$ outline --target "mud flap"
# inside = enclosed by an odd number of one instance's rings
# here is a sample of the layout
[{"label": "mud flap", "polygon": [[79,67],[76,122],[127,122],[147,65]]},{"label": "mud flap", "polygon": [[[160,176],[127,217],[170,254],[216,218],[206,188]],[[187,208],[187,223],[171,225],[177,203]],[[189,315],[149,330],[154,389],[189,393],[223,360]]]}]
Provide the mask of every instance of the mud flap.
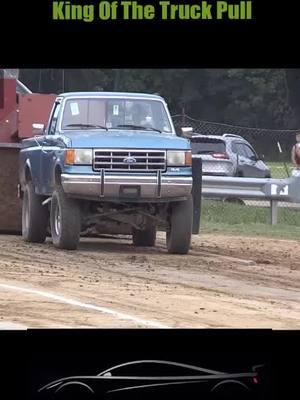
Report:
[{"label": "mud flap", "polygon": [[21,233],[22,227],[21,216],[22,212],[21,207],[21,201],[18,197],[18,186],[19,178],[18,173],[20,144],[0,144],[0,233],[13,233],[17,234]]},{"label": "mud flap", "polygon": [[202,191],[202,162],[201,158],[193,158],[192,163],[193,189],[192,187],[193,205],[193,224],[192,233],[195,234],[199,234],[200,228],[201,209]]}]

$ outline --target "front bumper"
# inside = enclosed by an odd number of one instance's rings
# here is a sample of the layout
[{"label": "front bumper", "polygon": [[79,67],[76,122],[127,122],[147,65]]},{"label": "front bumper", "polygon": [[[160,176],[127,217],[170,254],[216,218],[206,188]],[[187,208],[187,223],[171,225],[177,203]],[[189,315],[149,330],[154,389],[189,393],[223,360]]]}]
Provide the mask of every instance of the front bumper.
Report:
[{"label": "front bumper", "polygon": [[99,199],[117,199],[122,198],[134,200],[169,199],[184,198],[191,194],[192,187],[192,176],[164,176],[160,173],[153,175],[133,175],[117,174],[115,175],[107,174],[103,171],[98,175],[61,174],[61,179],[63,188],[66,194],[76,197]]}]

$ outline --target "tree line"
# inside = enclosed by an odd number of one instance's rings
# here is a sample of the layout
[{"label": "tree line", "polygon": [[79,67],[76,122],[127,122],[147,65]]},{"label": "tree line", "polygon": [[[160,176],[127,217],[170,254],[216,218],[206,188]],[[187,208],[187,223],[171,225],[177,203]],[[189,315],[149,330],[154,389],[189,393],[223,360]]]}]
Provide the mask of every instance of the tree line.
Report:
[{"label": "tree line", "polygon": [[20,69],[19,79],[34,92],[51,93],[58,93],[72,91],[123,91],[157,93],[163,96],[167,101],[172,114],[186,114],[197,119],[251,127],[275,129],[300,129],[300,69]]}]

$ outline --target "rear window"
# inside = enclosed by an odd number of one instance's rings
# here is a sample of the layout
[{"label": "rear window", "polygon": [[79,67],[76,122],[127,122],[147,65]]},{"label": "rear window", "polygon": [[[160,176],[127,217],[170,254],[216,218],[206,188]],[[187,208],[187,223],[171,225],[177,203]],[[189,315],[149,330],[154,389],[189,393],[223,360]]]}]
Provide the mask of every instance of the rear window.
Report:
[{"label": "rear window", "polygon": [[200,154],[219,153],[223,153],[227,150],[226,149],[225,143],[221,140],[215,139],[196,139],[194,138],[191,143],[192,153],[195,154]]}]

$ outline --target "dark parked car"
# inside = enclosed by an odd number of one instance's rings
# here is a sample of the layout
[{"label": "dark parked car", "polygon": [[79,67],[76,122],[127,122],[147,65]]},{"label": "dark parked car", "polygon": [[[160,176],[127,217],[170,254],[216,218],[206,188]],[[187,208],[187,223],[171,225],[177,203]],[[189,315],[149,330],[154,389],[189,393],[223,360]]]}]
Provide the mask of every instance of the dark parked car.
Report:
[{"label": "dark parked car", "polygon": [[270,170],[267,166],[257,154],[253,147],[245,139],[240,136],[229,134],[225,134],[221,136],[211,135],[193,134],[191,138],[191,143],[193,158],[201,157],[202,161],[202,170],[204,175],[229,176],[265,178],[270,178],[271,176]]},{"label": "dark parked car", "polygon": [[106,370],[95,376],[72,376],[59,379],[48,384],[40,389],[39,393],[43,399],[114,399],[118,400],[126,398],[147,400],[152,399],[181,398],[198,398],[194,395],[200,398],[242,400],[258,398],[261,383],[259,374],[257,370],[260,366],[253,367],[251,371],[230,373],[201,368],[197,366],[167,361],[153,360],[139,360],[118,365]]}]

